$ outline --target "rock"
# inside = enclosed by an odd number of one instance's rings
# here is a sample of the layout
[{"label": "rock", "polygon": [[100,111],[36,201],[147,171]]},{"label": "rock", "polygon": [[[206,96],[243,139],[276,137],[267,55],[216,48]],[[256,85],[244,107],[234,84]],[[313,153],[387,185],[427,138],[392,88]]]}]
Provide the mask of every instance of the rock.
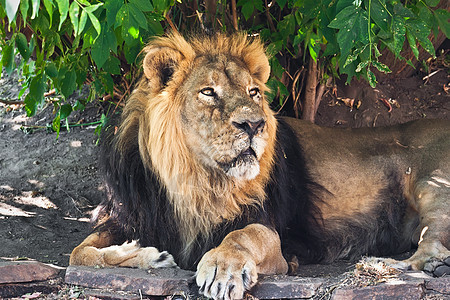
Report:
[{"label": "rock", "polygon": [[66,271],[65,282],[71,284],[98,289],[109,289],[117,291],[122,291],[136,293],[141,293],[145,295],[161,296],[185,293],[189,293],[189,285],[194,272],[174,268],[170,268],[146,270],[129,268],[97,268],[77,266],[69,266]]},{"label": "rock", "polygon": [[44,281],[56,277],[61,270],[39,262],[30,262],[26,261],[14,262],[7,262],[0,262],[0,284],[17,283],[21,283],[39,281]]},{"label": "rock", "polygon": [[259,299],[276,299],[311,298],[316,295],[317,291],[322,285],[324,283],[324,279],[318,278],[303,278],[295,276],[278,275],[276,276],[265,276],[260,278],[258,283],[250,292],[251,295]]},{"label": "rock", "polygon": [[427,291],[433,291],[439,294],[446,295],[450,295],[450,277],[443,277],[439,278],[435,278],[425,281],[425,286]]},{"label": "rock", "polygon": [[437,267],[436,268],[433,273],[436,277],[441,277],[445,275],[450,275],[450,266],[449,266],[445,264]]}]

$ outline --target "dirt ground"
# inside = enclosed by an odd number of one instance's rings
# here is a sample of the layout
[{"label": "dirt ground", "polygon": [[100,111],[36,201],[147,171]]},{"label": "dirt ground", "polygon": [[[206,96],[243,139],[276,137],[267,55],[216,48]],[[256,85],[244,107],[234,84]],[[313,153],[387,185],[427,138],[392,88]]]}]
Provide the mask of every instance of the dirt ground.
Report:
[{"label": "dirt ground", "polygon": [[[62,130],[58,139],[55,133],[48,133],[44,128],[28,133],[24,133],[23,126],[31,125],[44,126],[52,120],[52,106],[32,118],[27,118],[22,108],[18,105],[10,105],[0,104],[0,260],[31,259],[66,267],[71,250],[90,232],[89,213],[104,197],[103,186],[97,170],[97,137],[94,133],[95,126],[83,126],[71,128],[70,132]],[[317,115],[316,123],[323,125],[353,127],[390,125],[420,118],[437,118],[450,119],[450,80],[449,69],[442,64],[438,64],[430,72],[439,70],[436,74],[424,80],[425,73],[419,72],[411,78],[394,79],[379,83],[376,91],[363,84],[355,84],[348,87],[337,87],[337,96],[331,91],[324,96]],[[13,100],[19,91],[18,76],[4,77],[0,81],[0,100]],[[74,113],[70,118],[71,122],[89,123],[100,119],[101,111],[97,106],[90,106],[82,113]],[[317,276],[329,275],[347,269],[349,264],[344,263],[334,266],[327,266],[321,269],[314,268],[304,275]],[[354,99],[353,107],[347,106],[349,99]]]}]

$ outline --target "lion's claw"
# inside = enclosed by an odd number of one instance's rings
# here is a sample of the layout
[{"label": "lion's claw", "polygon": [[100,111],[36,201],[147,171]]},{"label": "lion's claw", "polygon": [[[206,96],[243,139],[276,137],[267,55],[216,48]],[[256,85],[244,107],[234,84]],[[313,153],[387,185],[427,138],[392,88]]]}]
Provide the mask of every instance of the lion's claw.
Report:
[{"label": "lion's claw", "polygon": [[236,299],[242,299],[245,291],[250,289],[257,282],[257,273],[256,264],[251,260],[246,261],[236,258],[238,257],[245,258],[241,255],[236,255],[236,257],[228,258],[222,253],[212,250],[203,257],[198,266],[196,276],[196,284],[200,287],[199,292],[209,298],[229,300]]}]

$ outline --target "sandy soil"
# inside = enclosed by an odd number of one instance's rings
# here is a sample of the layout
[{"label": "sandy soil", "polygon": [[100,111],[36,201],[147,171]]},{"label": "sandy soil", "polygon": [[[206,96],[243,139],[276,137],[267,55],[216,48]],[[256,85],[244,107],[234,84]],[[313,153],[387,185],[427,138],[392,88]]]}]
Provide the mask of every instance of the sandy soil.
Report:
[{"label": "sandy soil", "polygon": [[[44,126],[52,120],[52,108],[48,107],[38,115],[28,119],[20,106],[11,106],[0,104],[0,259],[30,258],[67,267],[70,251],[90,232],[89,213],[103,197],[103,187],[97,171],[97,137],[92,126],[72,128],[70,132],[62,131],[58,140],[55,133],[47,133],[45,129],[26,134],[20,129],[24,125],[35,125]],[[379,126],[399,123],[418,118],[441,118],[450,119],[450,81],[449,70],[439,65],[440,71],[426,81],[422,79],[426,74],[419,73],[414,77],[381,82],[375,91],[362,84],[356,84],[349,87],[338,88],[337,92],[340,99],[353,98],[362,102],[358,109],[350,107],[330,93],[324,97],[319,109],[316,123],[329,126]],[[13,99],[18,92],[17,77],[3,77],[0,81],[0,99]],[[75,113],[70,117],[71,121],[85,123],[99,120],[101,112],[98,107],[92,106],[82,113]],[[392,108],[391,112],[380,99],[390,100]],[[347,268],[349,264],[343,264],[343,269]]]}]

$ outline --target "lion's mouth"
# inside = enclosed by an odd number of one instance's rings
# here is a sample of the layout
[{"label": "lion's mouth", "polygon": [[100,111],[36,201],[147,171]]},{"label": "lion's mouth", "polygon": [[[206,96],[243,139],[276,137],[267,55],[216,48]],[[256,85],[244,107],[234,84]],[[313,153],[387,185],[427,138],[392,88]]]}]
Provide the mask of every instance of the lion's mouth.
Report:
[{"label": "lion's mouth", "polygon": [[249,165],[254,164],[257,160],[257,156],[255,151],[250,147],[243,151],[231,161],[224,163],[218,163],[225,173],[227,173],[233,168],[244,165]]}]

